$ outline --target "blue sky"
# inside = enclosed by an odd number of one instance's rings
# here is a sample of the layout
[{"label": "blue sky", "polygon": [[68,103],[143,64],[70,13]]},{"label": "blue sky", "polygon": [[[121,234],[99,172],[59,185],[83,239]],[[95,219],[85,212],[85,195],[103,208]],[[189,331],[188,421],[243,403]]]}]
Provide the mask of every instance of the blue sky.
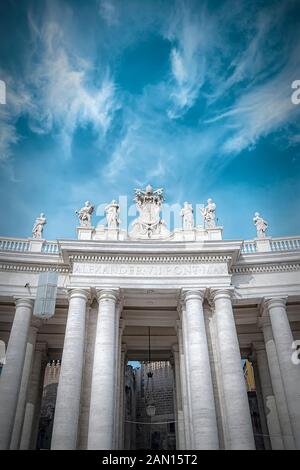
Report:
[{"label": "blue sky", "polygon": [[271,236],[300,235],[300,107],[291,103],[291,83],[300,77],[300,7],[297,1],[237,1],[97,0],[82,1],[76,0],[1,0],[0,5],[0,77],[7,85],[7,105],[0,105],[0,235],[29,237],[34,220],[41,211],[46,212],[47,222],[44,234],[47,239],[75,238],[77,221],[74,212],[88,199],[97,205],[126,194],[131,202],[133,189],[150,183],[156,187],[164,187],[167,203],[204,203],[210,196],[216,201],[219,221],[224,227],[224,238],[252,238],[256,235],[252,220],[254,211],[259,211],[269,222]]}]

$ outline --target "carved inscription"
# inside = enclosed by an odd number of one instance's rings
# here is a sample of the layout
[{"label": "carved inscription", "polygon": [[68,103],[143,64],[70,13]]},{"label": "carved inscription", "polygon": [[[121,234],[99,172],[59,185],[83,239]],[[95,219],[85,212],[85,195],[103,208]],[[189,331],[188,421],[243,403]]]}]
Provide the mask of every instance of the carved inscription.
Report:
[{"label": "carved inscription", "polygon": [[73,270],[73,274],[95,276],[138,277],[193,277],[219,275],[224,275],[228,274],[227,263],[191,264],[121,264],[107,263],[103,264],[99,263],[74,263]]}]

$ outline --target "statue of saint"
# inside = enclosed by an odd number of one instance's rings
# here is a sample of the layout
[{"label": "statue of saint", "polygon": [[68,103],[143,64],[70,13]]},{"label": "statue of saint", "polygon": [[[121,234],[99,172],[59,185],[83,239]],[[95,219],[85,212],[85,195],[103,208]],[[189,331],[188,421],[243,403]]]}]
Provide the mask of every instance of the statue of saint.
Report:
[{"label": "statue of saint", "polygon": [[180,216],[182,217],[182,224],[183,230],[192,230],[194,227],[194,220],[193,209],[191,205],[187,202],[184,202],[184,205],[180,212]]},{"label": "statue of saint", "polygon": [[42,237],[44,225],[46,224],[46,220],[45,215],[44,213],[41,213],[39,217],[37,217],[32,230],[32,234],[33,238],[37,239],[41,239]]},{"label": "statue of saint", "polygon": [[119,206],[117,203],[117,201],[113,200],[112,202],[105,207],[105,211],[106,215],[107,225],[109,229],[118,229],[120,223],[119,214]]},{"label": "statue of saint", "polygon": [[85,227],[91,227],[91,217],[94,211],[94,206],[88,201],[86,201],[84,207],[80,209],[81,210],[75,212],[78,216],[80,224],[80,226]]},{"label": "statue of saint", "polygon": [[253,220],[255,227],[256,225],[257,234],[257,238],[264,238],[266,235],[266,231],[268,227],[268,223],[262,218],[258,212],[255,212]]},{"label": "statue of saint", "polygon": [[206,207],[202,209],[202,214],[204,219],[205,227],[206,228],[215,228],[216,226],[216,220],[215,222],[216,214],[216,205],[212,200],[210,197],[207,201],[207,205]]}]

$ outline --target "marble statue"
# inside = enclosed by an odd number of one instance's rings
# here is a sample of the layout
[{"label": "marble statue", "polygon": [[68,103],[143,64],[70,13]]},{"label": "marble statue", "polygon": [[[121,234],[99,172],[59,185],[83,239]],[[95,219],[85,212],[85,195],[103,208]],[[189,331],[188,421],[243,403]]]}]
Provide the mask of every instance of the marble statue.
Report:
[{"label": "marble statue", "polygon": [[107,227],[110,229],[116,229],[118,228],[120,224],[119,213],[119,206],[117,202],[118,201],[113,200],[112,202],[105,207],[106,218],[107,222]]},{"label": "marble statue", "polygon": [[182,217],[182,224],[183,230],[192,230],[194,227],[194,218],[193,209],[191,205],[187,202],[185,202],[183,207],[180,212],[180,216]]},{"label": "marble statue", "polygon": [[268,223],[262,218],[258,212],[255,212],[253,220],[255,227],[256,225],[257,234],[257,238],[264,238],[266,235],[266,231],[268,227]]},{"label": "marble statue", "polygon": [[138,218],[133,221],[132,226],[133,228],[130,234],[132,238],[160,238],[169,236],[169,232],[164,221],[161,219],[160,214],[162,204],[164,200],[163,189],[154,190],[151,185],[148,185],[145,190],[137,189],[135,191],[135,196],[134,200],[136,203],[136,207],[139,213]]},{"label": "marble statue", "polygon": [[212,200],[210,197],[207,201],[207,205],[206,207],[202,209],[202,213],[204,220],[205,228],[209,229],[210,228],[215,228],[216,226],[216,205]]},{"label": "marble statue", "polygon": [[80,224],[80,226],[85,227],[91,227],[91,217],[94,211],[94,206],[88,201],[86,201],[84,207],[80,209],[81,210],[75,212],[78,216]]},{"label": "marble statue", "polygon": [[33,238],[37,239],[41,239],[42,237],[44,225],[46,224],[46,220],[45,215],[44,213],[41,213],[39,217],[37,217],[32,230],[32,234]]}]

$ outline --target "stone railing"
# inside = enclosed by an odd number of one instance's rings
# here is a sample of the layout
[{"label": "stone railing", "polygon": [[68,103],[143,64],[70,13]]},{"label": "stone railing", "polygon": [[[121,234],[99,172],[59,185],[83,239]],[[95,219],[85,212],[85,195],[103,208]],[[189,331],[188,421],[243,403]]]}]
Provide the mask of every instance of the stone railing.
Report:
[{"label": "stone railing", "polygon": [[20,252],[30,251],[30,243],[28,240],[12,238],[1,238],[0,241],[0,250],[3,251],[22,251]]},{"label": "stone railing", "polygon": [[300,250],[300,237],[288,237],[286,238],[273,238],[270,243],[271,245],[271,250],[274,251],[285,251]]},{"label": "stone railing", "polygon": [[247,254],[259,252],[266,252],[273,251],[271,252],[291,251],[300,250],[300,237],[293,237],[275,238],[267,237],[265,238],[258,239],[244,241],[241,250],[242,254]]},{"label": "stone railing", "polygon": [[240,252],[248,254],[249,253],[255,253],[257,251],[256,242],[252,240],[246,240],[248,241],[244,241]]},{"label": "stone railing", "polygon": [[59,254],[59,246],[57,242],[53,241],[49,241],[33,239],[22,239],[6,237],[7,238],[0,238],[0,251],[23,252],[41,252],[47,254]]},{"label": "stone railing", "polygon": [[[300,250],[300,237],[292,237],[276,238],[266,237],[266,238],[250,240],[245,240],[242,245],[241,252],[244,254],[248,254],[260,252],[271,252],[291,251]],[[36,252],[47,254],[59,254],[60,251],[58,242],[54,241],[50,241],[33,239],[26,239],[5,237],[7,238],[0,238],[0,251],[23,252]],[[225,244],[226,240],[224,240]]]},{"label": "stone railing", "polygon": [[59,247],[58,243],[54,242],[45,242],[42,246],[42,251],[43,253],[54,254],[58,254],[59,252]]}]

